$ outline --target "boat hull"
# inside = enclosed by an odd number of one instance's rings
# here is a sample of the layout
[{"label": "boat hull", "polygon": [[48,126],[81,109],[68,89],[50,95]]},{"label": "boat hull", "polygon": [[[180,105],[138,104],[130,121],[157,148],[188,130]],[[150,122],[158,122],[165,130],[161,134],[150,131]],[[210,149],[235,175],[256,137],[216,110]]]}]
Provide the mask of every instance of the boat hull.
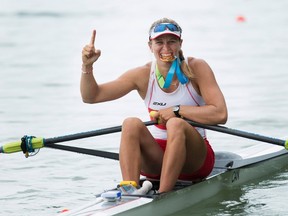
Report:
[{"label": "boat hull", "polygon": [[108,202],[99,197],[88,205],[82,207],[60,215],[63,216],[89,216],[87,215],[102,216],[114,215],[123,216],[132,215],[143,216],[152,215],[163,216],[171,214],[189,207],[202,201],[210,198],[214,196],[224,189],[231,188],[238,186],[255,179],[264,177],[268,174],[272,174],[288,166],[287,162],[288,156],[287,151],[278,146],[273,146],[269,145],[264,147],[259,148],[251,147],[251,149],[244,150],[238,154],[223,152],[217,153],[215,166],[210,176],[200,182],[192,184],[165,194],[143,197],[122,196],[121,200],[113,202]]}]

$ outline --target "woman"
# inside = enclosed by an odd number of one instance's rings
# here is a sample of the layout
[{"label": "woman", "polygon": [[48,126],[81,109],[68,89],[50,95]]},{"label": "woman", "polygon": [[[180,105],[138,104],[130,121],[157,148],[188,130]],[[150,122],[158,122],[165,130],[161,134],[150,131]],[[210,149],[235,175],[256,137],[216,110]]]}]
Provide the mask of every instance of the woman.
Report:
[{"label": "woman", "polygon": [[214,163],[214,153],[207,139],[204,129],[191,127],[184,119],[189,119],[200,123],[213,125],[227,123],[227,110],[224,97],[215,79],[213,72],[207,63],[203,60],[192,57],[184,58],[181,48],[183,41],[181,37],[182,29],[174,20],[163,18],[153,23],[149,31],[149,40],[148,45],[157,60],[127,71],[117,79],[103,84],[97,84],[93,74],[93,64],[99,57],[102,52],[94,47],[96,31],[94,30],[91,38],[91,42],[83,48],[82,57],[81,95],[84,103],[97,103],[117,99],[136,89],[149,111],[157,111],[152,115],[161,123],[148,129],[139,118],[128,118],[123,121],[120,148],[120,164],[123,180],[139,183],[140,173],[150,178],[160,179],[159,192],[167,192],[172,190],[177,180],[197,181],[207,177],[212,170]]}]

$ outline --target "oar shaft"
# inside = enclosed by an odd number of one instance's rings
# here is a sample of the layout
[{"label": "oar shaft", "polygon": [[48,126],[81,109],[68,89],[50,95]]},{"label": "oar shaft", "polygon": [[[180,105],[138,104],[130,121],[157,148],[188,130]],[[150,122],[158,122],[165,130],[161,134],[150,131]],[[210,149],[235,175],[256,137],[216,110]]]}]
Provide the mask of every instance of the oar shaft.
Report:
[{"label": "oar shaft", "polygon": [[265,136],[249,132],[242,131],[225,127],[216,125],[207,125],[187,120],[187,122],[193,126],[202,128],[219,132],[237,136],[245,138],[251,139],[276,145],[283,146],[287,149],[287,141],[275,138]]},{"label": "oar shaft", "polygon": [[[62,142],[69,141],[103,135],[111,133],[119,132],[122,130],[122,126],[117,126],[113,127],[96,130],[68,135],[45,139],[41,138],[32,138],[30,142],[33,149],[41,148],[46,146],[49,147],[49,144],[59,143]],[[275,138],[265,136],[249,132],[242,131],[221,126],[215,125],[207,125],[195,122],[189,120],[185,120],[193,126],[202,128],[219,132],[237,136],[255,140],[259,141],[273,144],[285,147],[288,151],[288,140],[283,140]],[[18,152],[22,150],[21,145],[21,141],[17,141],[0,146],[0,153],[9,153]],[[155,121],[148,121],[143,123],[147,126],[154,125],[158,123]]]},{"label": "oar shaft", "polygon": [[117,153],[102,151],[101,150],[89,149],[82,148],[71,146],[62,145],[50,143],[51,144],[46,144],[45,147],[62,150],[78,153],[90,155],[95,156],[112,159],[117,160],[119,160],[119,154]]},{"label": "oar shaft", "polygon": [[[49,145],[50,144],[64,142],[69,141],[97,136],[113,133],[122,131],[122,126],[115,126],[113,127],[101,129],[85,132],[73,134],[62,136],[51,138],[32,138],[30,141],[31,147],[32,149],[36,149],[44,147]],[[22,141],[18,141],[14,142],[8,143],[2,146],[0,146],[0,153],[12,153],[22,151],[21,145]],[[155,121],[148,121],[142,123],[146,125],[147,126],[154,125],[158,123]]]},{"label": "oar shaft", "polygon": [[[86,138],[103,135],[112,133],[119,132],[122,130],[122,126],[115,126],[113,127],[101,129],[85,132],[68,135],[45,139],[44,147],[46,144],[53,143],[57,143],[69,141]],[[154,121],[148,121],[146,122],[142,122],[147,126],[158,124]]]}]

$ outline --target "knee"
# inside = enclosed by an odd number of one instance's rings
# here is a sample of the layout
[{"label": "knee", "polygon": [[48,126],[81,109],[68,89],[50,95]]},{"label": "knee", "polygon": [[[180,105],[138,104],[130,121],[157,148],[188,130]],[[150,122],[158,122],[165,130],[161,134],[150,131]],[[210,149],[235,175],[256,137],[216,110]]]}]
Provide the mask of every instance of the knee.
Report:
[{"label": "knee", "polygon": [[139,118],[133,117],[129,117],[124,120],[122,124],[121,140],[121,146],[128,146],[132,144],[132,145],[136,146],[136,144],[140,139],[141,133],[143,130],[143,123]]},{"label": "knee", "polygon": [[185,123],[186,123],[183,119],[179,118],[172,118],[168,120],[166,124],[166,127],[168,131],[183,131],[185,127]]},{"label": "knee", "polygon": [[125,130],[134,130],[138,128],[142,128],[141,127],[143,124],[143,122],[141,121],[142,120],[136,117],[130,117],[128,118],[127,118],[123,121],[122,126],[122,131]]}]

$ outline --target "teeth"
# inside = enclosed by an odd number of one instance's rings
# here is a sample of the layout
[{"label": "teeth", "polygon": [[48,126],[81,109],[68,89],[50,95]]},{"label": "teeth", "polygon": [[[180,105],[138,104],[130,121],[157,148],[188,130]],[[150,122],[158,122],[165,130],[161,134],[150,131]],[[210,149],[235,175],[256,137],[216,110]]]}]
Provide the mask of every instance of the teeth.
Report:
[{"label": "teeth", "polygon": [[166,62],[170,62],[174,60],[175,58],[172,54],[168,53],[170,54],[161,54],[160,57],[161,60]]}]

